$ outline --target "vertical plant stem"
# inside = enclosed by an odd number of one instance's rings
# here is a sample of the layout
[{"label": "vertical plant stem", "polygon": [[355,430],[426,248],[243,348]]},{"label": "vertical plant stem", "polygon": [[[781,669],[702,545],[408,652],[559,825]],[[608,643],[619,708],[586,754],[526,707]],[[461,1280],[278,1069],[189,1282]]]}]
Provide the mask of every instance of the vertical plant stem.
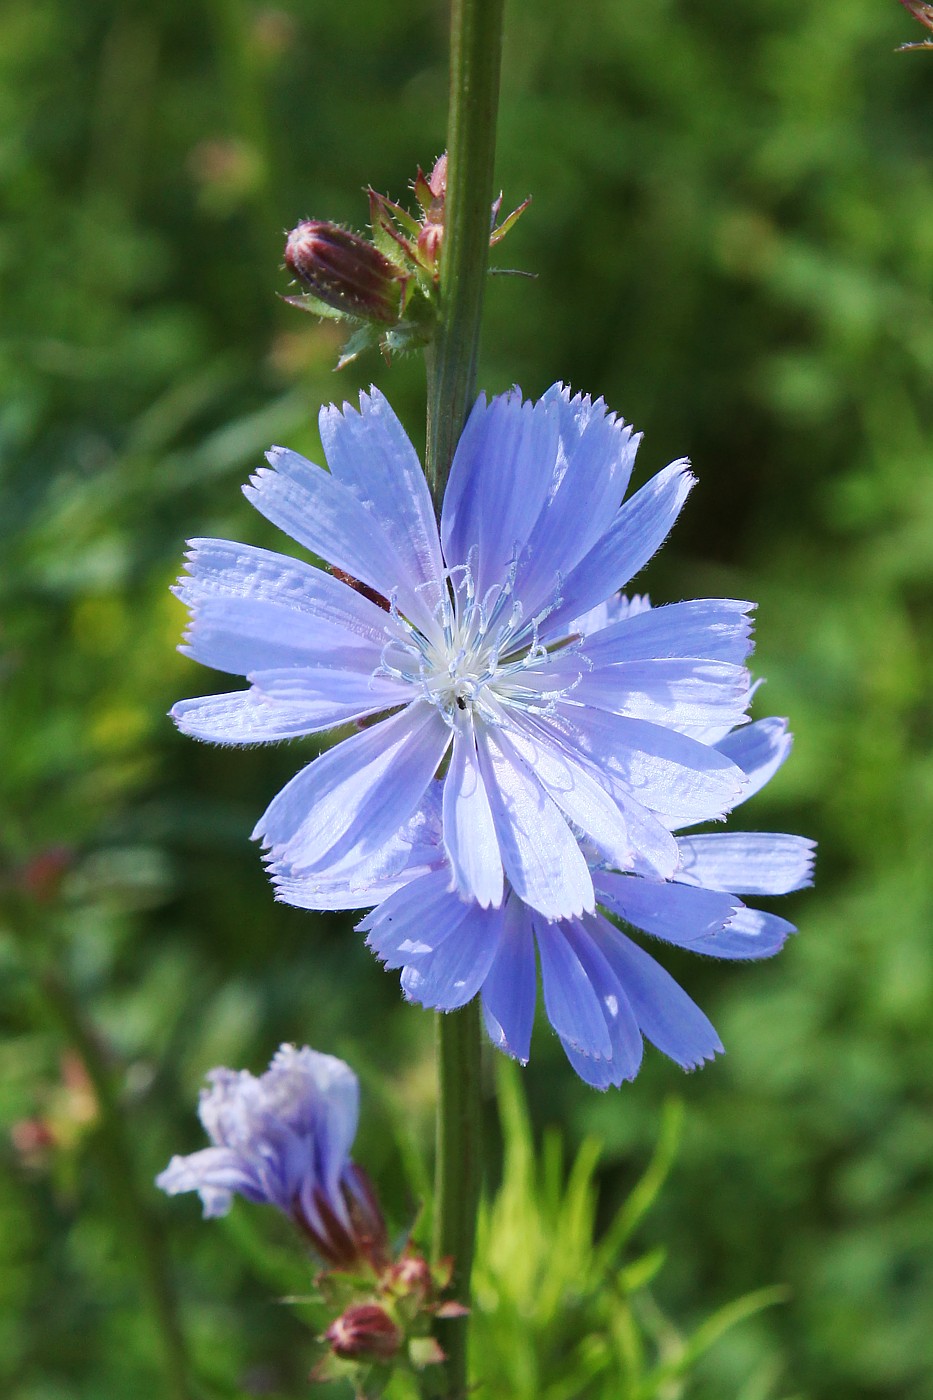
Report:
[{"label": "vertical plant stem", "polygon": [[428,405],[426,470],[435,500],[439,508],[457,441],[475,394],[480,329],[488,259],[501,53],[503,0],[452,0],[447,186],[440,294],[440,316],[435,338],[428,354]]},{"label": "vertical plant stem", "polygon": [[[454,1260],[453,1296],[465,1305],[470,1305],[470,1280],[481,1177],[482,1136],[481,1131],[479,1002],[478,998],[457,1012],[436,1015],[438,1075],[437,1146],[434,1216],[434,1258],[450,1257]],[[457,1400],[466,1395],[468,1317],[438,1323],[438,1338],[447,1356],[447,1395]]]},{"label": "vertical plant stem", "polygon": [[[435,340],[427,356],[428,392],[426,472],[439,511],[456,444],[475,396],[478,353],[489,244],[502,35],[503,0],[452,0],[451,57],[447,183],[440,295],[440,315]],[[450,1256],[454,1259],[453,1296],[469,1306],[470,1279],[481,1177],[480,1033],[478,1002],[437,1018],[438,1102],[434,1234],[435,1258]],[[467,1318],[439,1324],[439,1339],[446,1353],[446,1393],[453,1400],[465,1396],[467,1385]]]}]

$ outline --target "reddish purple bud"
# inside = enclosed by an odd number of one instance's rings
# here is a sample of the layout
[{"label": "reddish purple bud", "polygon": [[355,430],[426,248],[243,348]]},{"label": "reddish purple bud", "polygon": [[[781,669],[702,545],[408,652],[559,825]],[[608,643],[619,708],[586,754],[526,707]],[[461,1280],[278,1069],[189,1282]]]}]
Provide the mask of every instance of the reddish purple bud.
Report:
[{"label": "reddish purple bud", "polygon": [[437,1307],[434,1312],[435,1317],[448,1320],[461,1318],[470,1315],[470,1309],[466,1306],[454,1300],[448,1300]]},{"label": "reddish purple bud", "polygon": [[442,222],[429,220],[424,222],[418,235],[417,246],[424,264],[432,268],[437,265],[443,240],[444,227]]},{"label": "reddish purple bud", "polygon": [[405,1254],[386,1274],[386,1283],[393,1293],[402,1297],[416,1296],[422,1301],[429,1299],[434,1292],[434,1281],[429,1264],[422,1256],[415,1254]]},{"label": "reddish purple bud", "polygon": [[[933,32],[933,5],[925,0],[901,0],[901,2],[911,15],[929,30]],[[899,46],[901,50],[920,48],[933,48],[933,40],[924,40]]]},{"label": "reddish purple bud", "polygon": [[443,200],[446,195],[448,158],[445,151],[437,160],[427,181],[429,188],[436,199]]},{"label": "reddish purple bud", "polygon": [[384,1309],[374,1303],[349,1306],[329,1327],[325,1336],[335,1354],[343,1359],[388,1359],[397,1354],[403,1343],[402,1333]]},{"label": "reddish purple bud", "polygon": [[382,253],[364,238],[333,224],[317,221],[304,221],[288,234],[285,250],[285,264],[318,300],[335,309],[357,318],[389,324],[397,320],[400,313],[402,286],[398,271]]},{"label": "reddish purple bud", "polygon": [[445,152],[436,162],[429,176],[425,177],[419,168],[415,191],[424,212],[417,240],[417,245],[423,264],[431,270],[438,266],[444,231],[447,179],[447,156]]}]

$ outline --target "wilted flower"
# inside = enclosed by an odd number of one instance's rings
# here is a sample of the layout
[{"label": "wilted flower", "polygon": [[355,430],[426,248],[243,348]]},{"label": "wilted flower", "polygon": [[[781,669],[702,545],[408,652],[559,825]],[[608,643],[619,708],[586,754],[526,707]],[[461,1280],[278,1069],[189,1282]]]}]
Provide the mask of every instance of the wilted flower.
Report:
[{"label": "wilted flower", "polygon": [[[776,954],[795,927],[777,915],[746,906],[739,895],[780,895],[810,884],[813,842],[788,834],[716,833],[676,837],[679,867],[670,881],[615,871],[585,842],[599,910],[581,917],[550,922],[508,890],[501,908],[483,908],[458,896],[443,843],[441,783],[434,783],[417,815],[376,860],[317,884],[277,863],[273,871],[279,898],[308,909],[378,905],[360,924],[372,949],[388,968],[399,968],[406,998],[443,1011],[463,1006],[479,992],[487,1031],[496,1046],[524,1063],[528,1058],[537,995],[536,952],[547,1015],[576,1071],[600,1090],[634,1077],[640,1067],[644,1037],[686,1069],[694,1068],[723,1049],[711,1022],[656,960],[606,916],[606,910],[633,930],[700,954],[738,960],[758,959]],[[782,764],[791,746],[784,722],[770,718],[732,731],[715,744],[747,774],[746,797],[759,790]]]},{"label": "wilted flower", "polygon": [[274,449],[245,492],[261,512],[362,589],[292,558],[221,540],[193,540],[178,594],[192,610],[184,651],[206,665],[247,676],[249,690],[182,701],[171,712],[184,733],[223,744],[273,742],[365,719],[367,725],[306,766],[275,798],[255,828],[277,870],[319,884],[376,857],[420,807],[440,765],[447,762],[441,806],[442,842],[456,892],[479,910],[504,910],[507,889],[546,921],[594,914],[594,879],[578,838],[584,836],[608,867],[660,881],[676,875],[683,857],[671,829],[723,816],[739,798],[748,780],[729,752],[695,738],[713,726],[724,732],[742,721],[748,700],[749,603],[706,599],[605,619],[584,637],[575,620],[594,612],[649,561],[676,519],[694,481],[685,460],[666,467],[623,504],[639,439],[603,405],[557,386],[536,403],[523,403],[518,391],[476,404],[456,450],[438,530],[430,495],[413,447],[380,393],[361,396],[361,412],[324,408],[319,423],[330,472],[283,448]]},{"label": "wilted flower", "polygon": [[358,1080],[342,1060],[308,1049],[283,1044],[263,1076],[219,1067],[208,1074],[210,1088],[201,1092],[198,1114],[213,1146],[184,1157],[175,1155],[156,1183],[170,1195],[196,1190],[202,1199],[205,1218],[226,1215],[236,1194],[254,1203],[272,1204],[296,1223],[325,1263],[344,1268],[364,1260],[377,1267],[385,1263],[386,1237],[382,1215],[366,1176],[349,1158],[358,1120]]}]

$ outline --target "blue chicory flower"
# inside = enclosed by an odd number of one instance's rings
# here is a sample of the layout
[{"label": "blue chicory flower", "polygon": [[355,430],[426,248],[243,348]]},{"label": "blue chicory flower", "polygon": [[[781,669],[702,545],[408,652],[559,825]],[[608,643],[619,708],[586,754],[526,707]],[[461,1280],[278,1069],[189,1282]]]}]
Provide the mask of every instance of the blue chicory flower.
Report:
[{"label": "blue chicory flower", "polygon": [[[248,677],[250,689],[182,701],[171,712],[182,731],[228,745],[271,742],[361,721],[357,731],[303,768],[274,799],[254,830],[275,865],[318,884],[375,858],[419,809],[442,763],[441,828],[445,855],[457,893],[483,910],[504,911],[508,889],[545,921],[593,917],[598,898],[580,834],[610,867],[660,882],[674,876],[683,860],[672,827],[721,818],[738,800],[747,779],[729,751],[702,741],[703,728],[729,729],[742,721],[749,697],[750,603],[704,599],[617,617],[604,605],[652,557],[675,521],[694,481],[685,461],[675,461],[624,502],[639,438],[599,402],[555,386],[534,404],[514,392],[476,404],[457,448],[438,524],[417,455],[387,402],[377,391],[361,398],[361,410],[324,408],[319,421],[329,472],[280,447],[244,490],[260,512],[333,567],[333,574],[276,553],[219,540],[194,540],[178,592],[192,612],[184,651],[205,665]],[[582,636],[573,620],[601,611],[604,624]]]},{"label": "blue chicory flower", "polygon": [[[746,906],[739,895],[780,895],[811,884],[813,842],[793,835],[740,832],[676,836],[678,870],[670,881],[610,869],[589,841],[580,846],[591,867],[598,909],[578,917],[551,922],[509,890],[500,908],[484,908],[458,895],[443,841],[441,783],[436,782],[418,813],[375,859],[331,875],[323,884],[274,862],[273,875],[280,899],[309,909],[375,907],[359,926],[373,951],[390,968],[400,968],[403,991],[409,1000],[444,1011],[456,1009],[480,993],[486,1029],[495,1046],[523,1062],[528,1060],[537,995],[536,949],[547,1016],[576,1072],[599,1090],[618,1085],[638,1074],[645,1038],[687,1070],[697,1067],[724,1048],[708,1018],[656,960],[606,916],[606,910],[632,930],[700,954],[739,961],[773,956],[795,929],[784,917]],[[720,736],[708,732],[718,752],[727,753],[748,777],[744,798],[760,790],[786,759],[791,743],[784,720],[765,719]]]},{"label": "blue chicory flower", "polygon": [[249,1072],[217,1067],[207,1075],[210,1087],[201,1092],[198,1114],[213,1146],[186,1156],[174,1156],[155,1183],[170,1195],[197,1190],[207,1218],[228,1213],[234,1195],[278,1208],[301,1229],[324,1261],[344,1268],[363,1258],[378,1264],[385,1251],[385,1225],[368,1179],[348,1156],[356,1133],[359,1105],[359,1082],[348,1065],[336,1057],[283,1044],[267,1071],[257,1079]]}]

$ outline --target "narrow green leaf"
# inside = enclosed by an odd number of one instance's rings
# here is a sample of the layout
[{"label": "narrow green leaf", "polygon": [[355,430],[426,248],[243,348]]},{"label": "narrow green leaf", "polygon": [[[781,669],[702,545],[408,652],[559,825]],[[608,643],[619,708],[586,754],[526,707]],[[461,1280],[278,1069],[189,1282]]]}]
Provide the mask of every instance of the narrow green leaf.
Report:
[{"label": "narrow green leaf", "polygon": [[600,1266],[607,1269],[655,1202],[675,1160],[683,1127],[684,1113],[683,1101],[673,1097],[666,1100],[663,1107],[658,1142],[647,1169],[618,1212],[603,1241],[598,1253]]}]

